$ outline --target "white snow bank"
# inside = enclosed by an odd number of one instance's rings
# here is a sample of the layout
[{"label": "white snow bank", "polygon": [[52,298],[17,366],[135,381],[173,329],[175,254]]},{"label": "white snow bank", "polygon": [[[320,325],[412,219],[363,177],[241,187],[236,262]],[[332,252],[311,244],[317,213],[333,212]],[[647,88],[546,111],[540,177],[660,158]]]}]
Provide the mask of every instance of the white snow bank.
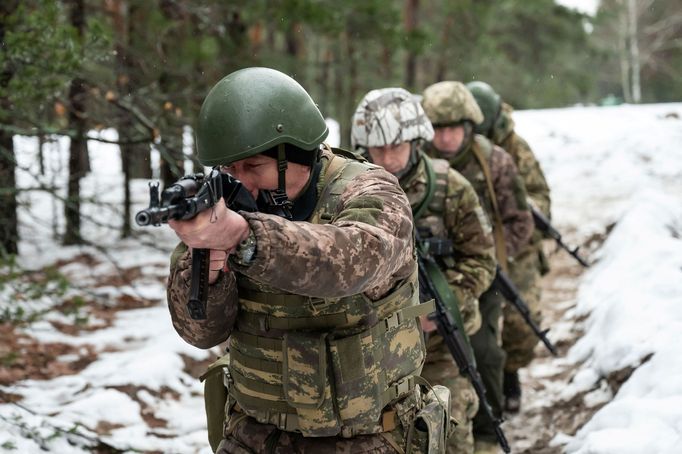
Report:
[{"label": "white snow bank", "polygon": [[570,384],[559,391],[560,399],[567,400],[579,393],[586,393],[584,403],[588,406],[609,397],[604,378],[621,369],[637,368],[612,399],[573,437],[557,436],[553,442],[572,454],[605,454],[626,453],[669,454],[682,452],[682,345],[677,342],[682,329],[682,148],[682,103],[654,105],[576,108],[516,112],[517,129],[530,143],[542,164],[552,191],[554,221],[575,240],[584,240],[594,233],[604,233],[608,224],[617,223],[607,241],[591,258],[599,260],[581,279],[574,315],[586,316],[583,336],[564,359],[580,365]]},{"label": "white snow bank", "polygon": [[518,132],[529,142],[541,163],[552,191],[552,214],[555,222],[574,231],[581,240],[595,233],[603,233],[606,226],[620,219],[630,206],[630,197],[648,188],[674,194],[682,194],[682,116],[682,103],[646,105],[625,105],[610,107],[576,107],[572,108],[520,111],[514,114]]},{"label": "white snow bank", "polygon": [[595,381],[623,368],[639,365],[647,355],[653,354],[650,360],[636,370],[617,393],[614,399],[592,418],[566,447],[567,452],[579,454],[636,453],[679,453],[682,446],[682,344],[678,343],[682,327],[682,207],[680,200],[652,191],[645,191],[614,229],[601,252],[602,259],[587,276],[579,290],[578,313],[589,313],[585,334],[569,353],[575,362],[586,361],[586,371],[592,371]]}]

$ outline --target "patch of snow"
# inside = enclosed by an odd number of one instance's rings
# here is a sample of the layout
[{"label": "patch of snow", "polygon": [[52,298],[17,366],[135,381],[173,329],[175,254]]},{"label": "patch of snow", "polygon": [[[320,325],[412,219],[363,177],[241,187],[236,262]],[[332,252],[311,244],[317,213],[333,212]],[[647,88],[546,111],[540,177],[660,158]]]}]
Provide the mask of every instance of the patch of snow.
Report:
[{"label": "patch of snow", "polygon": [[[682,148],[675,145],[682,142],[681,104],[580,108],[518,112],[516,118],[519,131],[537,152],[552,190],[554,221],[574,239],[585,240],[593,234],[603,234],[608,225],[616,223],[607,240],[593,258],[599,259],[581,279],[574,315],[583,316],[584,335],[570,351],[567,359],[580,366],[573,379],[560,393],[564,400],[583,392],[586,406],[606,404],[572,437],[559,433],[551,444],[564,447],[565,452],[575,454],[641,453],[668,454],[680,452],[682,444],[682,345],[677,343],[682,327]],[[614,372],[635,370],[612,398],[605,379]]]}]

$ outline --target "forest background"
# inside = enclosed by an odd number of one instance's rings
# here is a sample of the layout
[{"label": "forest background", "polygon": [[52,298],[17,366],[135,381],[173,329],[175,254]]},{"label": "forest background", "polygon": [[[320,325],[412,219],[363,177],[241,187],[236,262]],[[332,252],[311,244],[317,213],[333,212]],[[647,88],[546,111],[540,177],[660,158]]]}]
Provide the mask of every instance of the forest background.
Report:
[{"label": "forest background", "polygon": [[[400,85],[416,93],[438,80],[485,80],[517,109],[556,107],[571,105],[680,101],[682,96],[682,4],[677,0],[601,0],[594,15],[587,15],[549,0],[272,0],[3,0],[0,4],[0,254],[5,260],[18,252],[17,206],[22,203],[21,191],[50,191],[63,202],[66,223],[53,233],[64,244],[82,244],[80,180],[89,173],[88,140],[113,143],[121,146],[125,201],[120,210],[120,236],[131,237],[130,179],[157,176],[167,185],[188,171],[184,163],[191,154],[191,129],[205,94],[216,81],[235,70],[253,65],[277,68],[295,78],[307,89],[325,116],[340,121],[342,145],[347,144],[349,120],[358,101],[369,89]],[[16,189],[14,135],[37,136],[42,144],[64,135],[70,138],[68,188],[52,188],[38,183],[33,188]],[[158,168],[152,169],[151,151],[159,154]],[[113,136],[96,132],[111,129],[118,132]]]}]

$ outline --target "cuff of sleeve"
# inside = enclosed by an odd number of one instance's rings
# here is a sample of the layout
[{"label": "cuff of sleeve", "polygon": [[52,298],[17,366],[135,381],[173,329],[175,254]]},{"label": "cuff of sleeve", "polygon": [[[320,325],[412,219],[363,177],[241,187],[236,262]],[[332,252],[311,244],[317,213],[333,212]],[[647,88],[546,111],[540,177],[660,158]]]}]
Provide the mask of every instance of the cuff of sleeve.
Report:
[{"label": "cuff of sleeve", "polygon": [[229,256],[230,264],[233,265],[249,266],[255,257],[257,250],[257,242],[253,230],[249,228],[249,232],[246,239],[239,243],[234,253]]},{"label": "cuff of sleeve", "polygon": [[254,238],[257,245],[257,252],[248,264],[243,264],[236,260],[232,259],[231,264],[236,270],[245,274],[248,269],[250,274],[260,274],[268,272],[268,268],[272,251],[272,240],[265,223],[271,222],[268,215],[261,213],[239,212],[245,218],[249,225],[250,233]]}]

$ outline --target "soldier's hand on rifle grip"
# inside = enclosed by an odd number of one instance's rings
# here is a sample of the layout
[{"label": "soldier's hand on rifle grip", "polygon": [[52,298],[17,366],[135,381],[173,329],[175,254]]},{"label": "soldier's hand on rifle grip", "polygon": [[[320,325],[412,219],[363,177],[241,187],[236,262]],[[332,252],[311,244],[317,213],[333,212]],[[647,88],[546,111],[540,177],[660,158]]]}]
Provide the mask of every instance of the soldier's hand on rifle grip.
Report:
[{"label": "soldier's hand on rifle grip", "polygon": [[216,282],[221,272],[228,272],[229,268],[227,264],[227,258],[230,252],[232,251],[210,250],[209,278],[208,279],[209,284],[212,284]]},{"label": "soldier's hand on rifle grip", "polygon": [[240,214],[228,209],[222,198],[213,208],[203,211],[193,218],[188,220],[169,220],[168,224],[183,242],[190,247],[200,249],[209,249],[223,251],[230,251],[235,249],[238,244],[248,236],[249,228],[247,221]]},{"label": "soldier's hand on rifle grip", "polygon": [[429,333],[433,332],[437,330],[437,326],[435,321],[431,320],[428,315],[424,315],[420,316],[420,322],[422,330],[425,333]]}]

